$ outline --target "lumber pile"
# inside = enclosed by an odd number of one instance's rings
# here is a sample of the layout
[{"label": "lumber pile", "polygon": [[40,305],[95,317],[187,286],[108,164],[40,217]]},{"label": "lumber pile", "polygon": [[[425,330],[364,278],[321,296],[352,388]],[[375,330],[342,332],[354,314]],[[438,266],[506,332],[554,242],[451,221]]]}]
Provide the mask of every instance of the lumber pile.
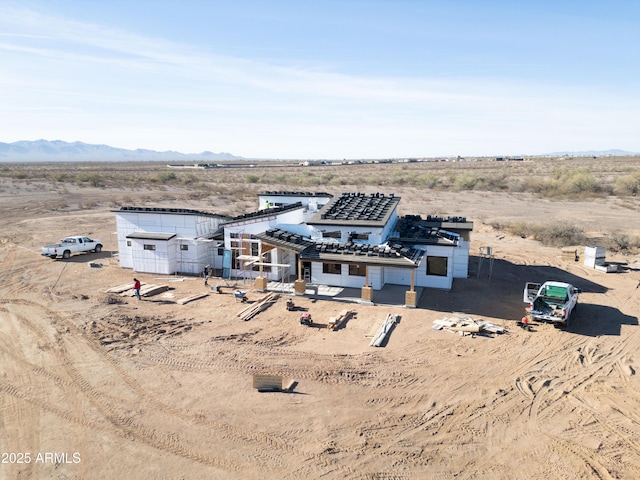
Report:
[{"label": "lumber pile", "polygon": [[385,320],[380,327],[378,331],[371,341],[369,346],[374,346],[378,347],[382,346],[382,345],[389,334],[392,328],[397,322],[399,318],[399,315],[392,314],[388,314]]},{"label": "lumber pile", "polygon": [[109,293],[113,293],[120,294],[128,290],[132,290],[133,289],[134,283],[132,282],[130,283],[124,284],[116,286],[110,288],[105,292]]},{"label": "lumber pile", "polygon": [[237,315],[239,317],[245,321],[247,321],[268,308],[274,303],[276,302],[280,295],[273,293],[269,293],[263,297],[259,300],[240,311]]},{"label": "lumber pile", "polygon": [[578,261],[578,255],[577,248],[573,247],[563,247],[561,250],[561,258],[565,260],[574,261]]},{"label": "lumber pile", "polygon": [[282,376],[278,375],[267,375],[253,374],[253,388],[258,390],[260,392],[277,392],[282,391],[283,380]]},{"label": "lumber pile", "polygon": [[203,292],[205,293],[200,293],[191,295],[180,299],[175,302],[178,304],[183,305],[188,303],[205,297],[208,296],[208,292]]},{"label": "lumber pile", "polygon": [[355,314],[355,312],[350,310],[344,310],[336,317],[330,317],[329,322],[327,327],[332,330],[337,330]]},{"label": "lumber pile", "polygon": [[[141,284],[140,295],[146,297],[153,296],[168,290],[169,289],[168,285]],[[123,291],[120,294],[120,296],[127,297],[131,297],[135,296],[135,292],[133,288],[133,284],[131,284],[131,288]]]}]

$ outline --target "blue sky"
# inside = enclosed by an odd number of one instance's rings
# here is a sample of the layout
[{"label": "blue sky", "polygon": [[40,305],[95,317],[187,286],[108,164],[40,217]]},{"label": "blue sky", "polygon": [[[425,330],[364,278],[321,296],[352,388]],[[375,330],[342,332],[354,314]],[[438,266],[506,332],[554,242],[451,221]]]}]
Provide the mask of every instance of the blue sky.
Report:
[{"label": "blue sky", "polygon": [[335,159],[541,154],[557,151],[621,149],[640,152],[640,1],[367,1],[298,1],[28,0],[0,2],[0,142],[43,139],[103,144],[132,149],[227,152],[248,158]]}]

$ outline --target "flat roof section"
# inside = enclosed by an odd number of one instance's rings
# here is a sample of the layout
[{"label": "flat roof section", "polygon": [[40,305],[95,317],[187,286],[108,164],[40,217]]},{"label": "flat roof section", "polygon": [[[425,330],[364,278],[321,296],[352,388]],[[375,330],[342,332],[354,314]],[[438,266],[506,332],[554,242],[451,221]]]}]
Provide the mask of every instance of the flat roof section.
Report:
[{"label": "flat roof section", "polygon": [[176,237],[176,233],[170,233],[148,232],[134,232],[126,236],[126,238],[137,239],[159,240],[166,241]]},{"label": "flat roof section", "polygon": [[367,195],[363,193],[343,193],[341,196],[336,198],[328,203],[315,215],[306,223],[313,225],[365,226],[383,227],[384,226],[399,203],[400,198],[393,195],[386,196],[382,193],[374,193]]},{"label": "flat roof section", "polygon": [[306,260],[325,262],[345,263],[407,268],[416,268],[419,264],[425,252],[416,249],[398,244],[388,245],[373,245],[346,243],[318,243],[302,252],[300,258]]},{"label": "flat roof section", "polygon": [[242,223],[246,221],[252,221],[257,219],[270,217],[288,211],[305,208],[300,201],[295,203],[276,207],[272,207],[240,215],[232,218],[223,225],[228,226],[235,224]]},{"label": "flat roof section", "polygon": [[214,217],[224,219],[228,219],[232,217],[225,215],[189,209],[177,208],[152,207],[122,206],[119,210],[112,210],[112,212],[119,213],[142,213],[159,214],[192,215]]},{"label": "flat roof section", "polygon": [[257,195],[262,196],[282,196],[305,197],[327,197],[332,198],[333,196],[332,194],[325,192],[314,192],[292,191],[267,191]]}]

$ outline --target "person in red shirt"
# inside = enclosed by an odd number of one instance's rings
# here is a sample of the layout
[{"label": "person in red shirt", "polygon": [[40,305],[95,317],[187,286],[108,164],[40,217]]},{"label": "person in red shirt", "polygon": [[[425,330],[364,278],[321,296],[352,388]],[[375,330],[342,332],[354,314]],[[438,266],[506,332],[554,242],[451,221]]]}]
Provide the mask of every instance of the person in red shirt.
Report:
[{"label": "person in red shirt", "polygon": [[136,296],[138,300],[141,300],[140,290],[141,288],[141,282],[136,278],[134,278],[134,291]]}]

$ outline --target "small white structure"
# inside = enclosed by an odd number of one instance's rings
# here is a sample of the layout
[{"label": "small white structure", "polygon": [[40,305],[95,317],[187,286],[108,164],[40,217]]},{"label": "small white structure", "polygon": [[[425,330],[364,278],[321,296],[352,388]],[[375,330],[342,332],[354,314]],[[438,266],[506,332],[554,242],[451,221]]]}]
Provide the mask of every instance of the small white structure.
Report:
[{"label": "small white structure", "polygon": [[595,269],[596,265],[604,265],[606,262],[605,258],[606,252],[604,247],[590,246],[586,246],[584,254],[584,266]]},{"label": "small white structure", "polygon": [[259,210],[275,207],[280,207],[297,203],[302,204],[305,208],[303,215],[303,219],[305,222],[314,215],[325,205],[330,201],[333,195],[323,192],[280,191],[267,191],[258,195],[259,203]]},{"label": "small white structure", "polygon": [[130,268],[137,272],[143,272],[163,274],[183,273],[190,274],[199,274],[207,264],[215,268],[221,268],[222,257],[217,247],[222,247],[222,243],[214,238],[222,223],[230,217],[188,209],[132,207],[125,206],[115,211],[120,267]]}]

